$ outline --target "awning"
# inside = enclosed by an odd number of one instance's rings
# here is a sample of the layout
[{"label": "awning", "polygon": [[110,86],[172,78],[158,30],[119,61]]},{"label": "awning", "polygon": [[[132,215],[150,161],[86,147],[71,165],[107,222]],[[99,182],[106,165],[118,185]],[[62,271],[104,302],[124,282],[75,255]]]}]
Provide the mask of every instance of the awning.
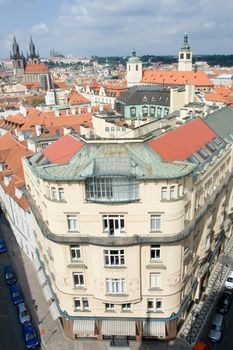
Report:
[{"label": "awning", "polygon": [[41,270],[39,270],[38,274],[37,272],[37,277],[40,285],[43,285],[46,281],[46,276],[42,268]]},{"label": "awning", "polygon": [[103,320],[102,323],[102,334],[105,335],[114,335],[131,336],[136,336],[135,321],[127,320]]},{"label": "awning", "polygon": [[152,336],[164,338],[165,336],[165,322],[159,321],[153,321],[149,320],[143,322],[143,335],[146,336]]},{"label": "awning", "polygon": [[73,327],[73,333],[80,336],[93,336],[94,334],[95,324],[95,320],[74,320]]},{"label": "awning", "polygon": [[46,300],[47,301],[49,301],[53,296],[50,288],[48,284],[47,283],[43,289],[43,293]]},{"label": "awning", "polygon": [[60,315],[58,308],[55,302],[53,302],[49,307],[49,309],[51,316],[53,320],[56,320]]}]

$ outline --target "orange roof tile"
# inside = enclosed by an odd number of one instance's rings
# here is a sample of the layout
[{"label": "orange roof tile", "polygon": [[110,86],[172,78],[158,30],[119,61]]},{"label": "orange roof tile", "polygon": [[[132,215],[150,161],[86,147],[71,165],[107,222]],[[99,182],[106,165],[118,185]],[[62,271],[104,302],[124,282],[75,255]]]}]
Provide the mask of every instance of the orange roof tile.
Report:
[{"label": "orange roof tile", "polygon": [[57,141],[50,145],[45,149],[41,152],[47,159],[53,163],[61,164],[65,164],[69,162],[69,161],[83,145],[81,142],[72,136],[68,134]]},{"label": "orange roof tile", "polygon": [[167,84],[165,85],[174,84],[179,85],[192,84],[196,86],[203,86],[212,87],[213,85],[208,76],[202,71],[193,72],[171,71],[161,71],[151,70],[147,70],[143,72],[142,83],[161,84]]},{"label": "orange roof tile", "polygon": [[43,63],[39,63],[35,64],[31,63],[28,63],[25,68],[25,73],[48,73],[49,71],[47,65]]},{"label": "orange roof tile", "polygon": [[89,105],[90,101],[79,93],[75,91],[71,92],[71,93],[68,98],[68,104],[75,105],[88,103]]},{"label": "orange roof tile", "polygon": [[159,137],[152,141],[148,142],[151,147],[166,161],[184,160],[186,159],[214,138],[217,137],[216,133],[210,128],[199,117],[178,128],[169,132],[163,136]]}]

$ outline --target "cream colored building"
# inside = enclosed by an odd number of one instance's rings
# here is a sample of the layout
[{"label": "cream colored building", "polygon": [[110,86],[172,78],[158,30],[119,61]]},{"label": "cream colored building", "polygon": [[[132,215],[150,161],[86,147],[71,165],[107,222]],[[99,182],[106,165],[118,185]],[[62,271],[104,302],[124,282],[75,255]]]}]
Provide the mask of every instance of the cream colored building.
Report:
[{"label": "cream colored building", "polygon": [[[66,335],[73,338],[88,336],[100,339],[116,335],[130,336],[139,340],[146,337],[168,338],[175,337],[179,326],[191,303],[203,295],[209,274],[223,246],[231,234],[231,222],[229,218],[232,180],[232,156],[231,146],[218,136],[200,119],[196,119],[156,139],[145,142],[140,139],[119,141],[77,140],[81,148],[65,162],[57,161],[62,139],[58,141],[58,149],[48,156],[46,152],[24,160],[24,168],[28,199],[34,220],[34,229],[38,246],[38,274],[47,300],[51,300],[50,308],[53,316],[61,319]],[[198,149],[195,135],[198,135]]]}]

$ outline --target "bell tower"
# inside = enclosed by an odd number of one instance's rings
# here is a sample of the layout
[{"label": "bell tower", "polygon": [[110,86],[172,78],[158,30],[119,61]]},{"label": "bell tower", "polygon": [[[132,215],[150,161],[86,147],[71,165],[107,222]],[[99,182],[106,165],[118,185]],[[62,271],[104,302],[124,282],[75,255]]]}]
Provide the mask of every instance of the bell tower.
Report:
[{"label": "bell tower", "polygon": [[22,52],[19,51],[19,46],[16,40],[15,35],[13,38],[12,49],[12,53],[11,51],[10,56],[13,62],[13,76],[19,81],[23,81],[24,72],[25,64],[25,58]]},{"label": "bell tower", "polygon": [[188,35],[186,32],[184,35],[184,39],[183,44],[179,53],[178,66],[178,71],[192,71],[192,52],[190,46],[188,42]]},{"label": "bell tower", "polygon": [[136,56],[136,52],[137,51],[133,50],[132,55],[128,60],[127,65],[127,86],[129,87],[140,84],[140,83],[142,79],[142,61]]}]

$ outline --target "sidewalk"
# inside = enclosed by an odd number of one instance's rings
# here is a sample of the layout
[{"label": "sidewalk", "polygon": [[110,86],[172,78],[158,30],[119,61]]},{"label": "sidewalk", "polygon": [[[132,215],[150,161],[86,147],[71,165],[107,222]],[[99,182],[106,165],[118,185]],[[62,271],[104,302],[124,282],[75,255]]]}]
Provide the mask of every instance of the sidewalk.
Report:
[{"label": "sidewalk", "polygon": [[[188,316],[180,330],[177,338],[183,339],[187,344],[192,345],[197,341],[200,335],[203,326],[207,320],[214,304],[215,304],[216,298],[221,289],[226,278],[229,272],[230,268],[217,262],[210,276],[208,283],[205,293],[205,297],[200,300],[199,304],[194,304]],[[233,257],[233,238],[231,238],[224,250],[224,254],[228,255]]]},{"label": "sidewalk", "polygon": [[[64,336],[63,330],[59,320],[53,321],[49,312],[49,304],[45,301],[41,287],[37,279],[37,273],[32,262],[19,247],[9,226],[4,219],[3,219],[0,225],[1,230],[7,243],[9,257],[10,255],[11,262],[15,270],[26,301],[26,303],[31,313],[34,325],[38,325],[38,333],[41,334],[41,350],[108,350],[109,348],[109,341],[83,340],[72,340]],[[183,350],[191,348],[181,339],[177,339],[168,343],[167,342],[153,341],[140,343],[135,341],[130,341],[130,350]]]}]

